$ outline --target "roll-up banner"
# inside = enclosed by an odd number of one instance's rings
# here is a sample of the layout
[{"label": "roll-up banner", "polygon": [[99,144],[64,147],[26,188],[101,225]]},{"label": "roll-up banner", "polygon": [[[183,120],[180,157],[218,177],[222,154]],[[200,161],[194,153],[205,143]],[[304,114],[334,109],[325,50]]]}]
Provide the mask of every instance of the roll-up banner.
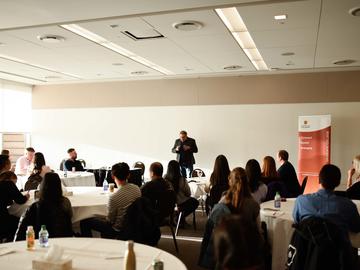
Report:
[{"label": "roll-up banner", "polygon": [[298,167],[298,178],[301,185],[303,180],[307,176],[308,178],[305,191],[304,193],[311,193],[316,192],[319,188],[318,178],[319,172],[323,165],[330,163],[331,130],[331,115],[314,115],[312,116],[299,116],[298,128],[299,132],[298,134],[299,138]]}]

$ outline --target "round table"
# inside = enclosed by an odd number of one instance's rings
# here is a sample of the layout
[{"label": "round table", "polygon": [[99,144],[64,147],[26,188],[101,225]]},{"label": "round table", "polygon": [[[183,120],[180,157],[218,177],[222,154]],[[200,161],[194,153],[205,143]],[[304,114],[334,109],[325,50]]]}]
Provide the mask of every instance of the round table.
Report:
[{"label": "round table", "polygon": [[[103,216],[107,214],[107,204],[111,193],[107,192],[103,192],[102,187],[90,187],[86,186],[84,187],[66,187],[67,191],[74,193],[70,196],[66,196],[70,201],[72,206],[73,214],[72,222],[75,223],[83,219],[93,217],[97,215],[103,215]],[[8,208],[9,213],[15,216],[20,217],[26,210],[34,201],[33,194],[31,197],[25,204],[21,205],[15,203]]]},{"label": "round table", "polygon": [[[96,270],[100,269],[104,270],[123,269],[123,257],[125,250],[125,241],[94,238],[54,238],[49,240],[49,245],[56,244],[64,249],[64,254],[72,258],[72,263],[73,269]],[[0,251],[11,250],[15,252],[0,256],[0,263],[1,269],[10,269],[17,270],[32,269],[32,260],[40,258],[47,252],[48,248],[42,248],[38,247],[38,241],[36,241],[36,249],[33,251],[26,251],[26,241],[21,241],[12,243],[0,244]],[[136,263],[137,269],[152,269],[151,264],[154,259],[157,258],[163,261],[165,269],[184,270],[188,268],[176,257],[162,250],[152,247],[135,243],[134,248],[136,256]]]},{"label": "round table", "polygon": [[[274,200],[262,203],[260,212],[261,220],[265,222],[267,225],[269,241],[272,249],[272,270],[281,270],[285,269],[285,264],[287,260],[287,250],[294,230],[292,226],[293,222],[292,212],[294,207],[295,199],[289,197],[285,202],[281,202],[281,206],[280,210],[275,211],[274,204]],[[350,239],[352,243],[353,247],[360,248],[360,234],[350,233]],[[353,201],[357,206],[359,213],[360,211],[360,201]]]}]

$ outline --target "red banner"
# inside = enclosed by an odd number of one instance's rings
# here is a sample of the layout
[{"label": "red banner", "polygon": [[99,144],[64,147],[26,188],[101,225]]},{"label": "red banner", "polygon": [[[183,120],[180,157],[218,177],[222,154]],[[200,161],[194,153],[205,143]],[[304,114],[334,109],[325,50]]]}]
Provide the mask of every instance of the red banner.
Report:
[{"label": "red banner", "polygon": [[305,193],[312,193],[317,191],[319,187],[318,176],[320,170],[322,166],[330,162],[331,129],[331,115],[321,115],[317,116],[299,116],[299,142],[298,165],[298,178],[301,185],[304,178],[307,176],[308,178],[306,186]]}]

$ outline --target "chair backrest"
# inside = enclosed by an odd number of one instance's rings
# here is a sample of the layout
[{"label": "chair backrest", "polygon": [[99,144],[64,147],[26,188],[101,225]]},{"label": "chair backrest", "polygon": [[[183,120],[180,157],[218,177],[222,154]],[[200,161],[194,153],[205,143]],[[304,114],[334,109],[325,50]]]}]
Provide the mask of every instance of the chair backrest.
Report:
[{"label": "chair backrest", "polygon": [[198,168],[197,168],[193,170],[191,176],[192,177],[198,177],[199,176],[199,172],[202,172],[202,177],[205,177],[205,174],[203,170]]},{"label": "chair backrest", "polygon": [[130,170],[130,174],[128,179],[128,183],[131,183],[136,185],[140,187],[141,187],[142,183],[142,172],[141,168],[136,168],[138,169],[134,169]]},{"label": "chair backrest", "polygon": [[32,190],[36,190],[40,184],[42,180],[42,178],[39,174],[35,174],[30,176],[29,177],[27,181],[24,186],[24,190],[27,191]]},{"label": "chair backrest", "polygon": [[87,167],[86,166],[86,163],[84,159],[79,159],[78,161],[82,164],[83,168]]},{"label": "chair backrest", "polygon": [[59,168],[62,172],[64,169],[64,164],[67,159],[63,159],[60,164]]},{"label": "chair backrest", "polygon": [[351,265],[351,257],[350,246],[346,247],[346,241],[343,234],[338,226],[325,219],[318,217],[310,217],[303,220],[298,224],[295,225],[295,229],[288,250],[288,258],[287,265],[289,270],[296,270],[305,269],[309,270],[322,269],[354,269]]},{"label": "chair backrest", "polygon": [[301,187],[301,194],[305,194],[304,193],[306,186],[308,178],[308,176],[305,176],[302,182]]},{"label": "chair backrest", "polygon": [[280,181],[274,181],[267,184],[268,190],[266,198],[266,201],[273,200],[277,192],[279,192],[281,197],[286,198],[288,197],[288,192],[284,183]]},{"label": "chair backrest", "polygon": [[174,190],[170,189],[167,189],[158,200],[157,202],[156,209],[159,211],[160,219],[161,220],[172,215],[174,212],[175,205],[176,201],[176,194]]},{"label": "chair backrest", "polygon": [[144,175],[145,169],[145,164],[142,162],[138,161],[134,163],[133,167],[136,168],[140,168],[142,171],[142,176]]}]

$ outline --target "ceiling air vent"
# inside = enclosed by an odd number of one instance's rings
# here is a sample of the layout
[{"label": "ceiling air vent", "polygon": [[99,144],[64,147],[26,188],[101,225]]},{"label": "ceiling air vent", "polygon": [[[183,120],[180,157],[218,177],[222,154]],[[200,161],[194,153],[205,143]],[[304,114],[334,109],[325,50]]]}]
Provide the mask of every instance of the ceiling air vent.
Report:
[{"label": "ceiling air vent", "polygon": [[201,29],[203,26],[203,24],[197,21],[179,21],[181,22],[177,22],[172,25],[175,29],[183,31],[192,31]]},{"label": "ceiling air vent", "polygon": [[131,75],[144,75],[148,73],[147,71],[135,71],[131,72]]},{"label": "ceiling air vent", "polygon": [[351,59],[348,59],[344,60],[334,61],[333,64],[338,65],[347,65],[355,63],[356,61]]},{"label": "ceiling air vent", "polygon": [[238,70],[242,68],[242,66],[236,65],[230,65],[232,66],[227,66],[222,69],[226,70]]},{"label": "ceiling air vent", "polygon": [[41,36],[36,37],[41,41],[48,43],[59,43],[65,41],[65,38],[61,36],[53,35],[45,35]]}]

